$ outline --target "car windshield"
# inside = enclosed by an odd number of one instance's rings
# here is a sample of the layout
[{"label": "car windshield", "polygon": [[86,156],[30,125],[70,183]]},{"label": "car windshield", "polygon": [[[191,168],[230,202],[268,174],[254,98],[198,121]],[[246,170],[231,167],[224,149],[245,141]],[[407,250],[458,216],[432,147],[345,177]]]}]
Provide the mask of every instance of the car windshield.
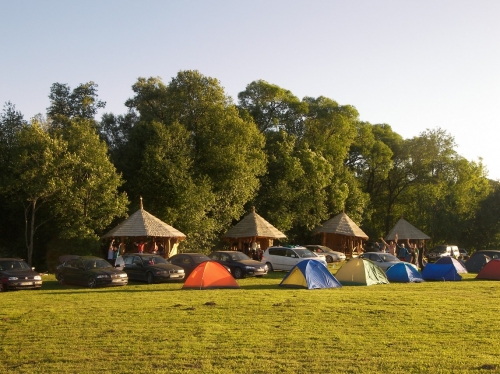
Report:
[{"label": "car windshield", "polygon": [[237,251],[235,252],[230,254],[230,256],[233,261],[250,260],[250,257],[245,254],[241,252],[237,252]]},{"label": "car windshield", "polygon": [[210,258],[204,255],[200,255],[198,256],[192,256],[193,261],[198,264],[203,262],[211,260],[210,259]]},{"label": "car windshield", "polygon": [[0,270],[26,270],[31,269],[30,266],[24,261],[10,260],[8,261],[0,261]]},{"label": "car windshield", "polygon": [[299,257],[304,258],[312,258],[317,257],[314,253],[309,250],[305,249],[297,249],[297,248],[293,250],[297,253],[297,254]]},{"label": "car windshield", "polygon": [[89,259],[84,261],[84,265],[86,269],[99,268],[108,268],[112,267],[109,262],[106,261],[102,259]]},{"label": "car windshield", "polygon": [[168,263],[163,257],[159,256],[152,256],[148,257],[143,257],[142,259],[144,264],[154,265],[159,264],[168,264]]},{"label": "car windshield", "polygon": [[440,248],[436,248],[430,251],[432,253],[445,253],[446,251],[446,247],[438,247]]}]

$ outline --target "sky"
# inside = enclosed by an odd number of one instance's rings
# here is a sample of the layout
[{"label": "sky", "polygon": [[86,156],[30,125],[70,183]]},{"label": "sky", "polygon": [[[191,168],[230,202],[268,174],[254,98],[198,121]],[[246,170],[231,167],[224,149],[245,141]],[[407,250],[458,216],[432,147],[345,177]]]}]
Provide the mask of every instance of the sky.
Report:
[{"label": "sky", "polygon": [[10,100],[27,120],[39,113],[45,113],[49,103],[48,94],[53,83],[66,83],[72,88],[93,80],[98,86],[98,97],[107,103],[104,113],[126,114],[125,100],[133,96],[131,87],[139,77],[160,77],[166,85],[180,70],[198,70],[204,75],[218,79],[228,95],[237,103],[237,94],[253,81],[261,79],[289,90],[299,98],[325,96],[339,103],[356,107],[362,120],[375,124],[385,123],[404,138],[412,138],[427,130],[441,128],[455,139],[457,152],[470,161],[483,162],[491,179],[500,180],[500,164],[498,157],[500,126],[500,0],[235,0],[78,0],[0,0],[0,100],[2,105]]}]

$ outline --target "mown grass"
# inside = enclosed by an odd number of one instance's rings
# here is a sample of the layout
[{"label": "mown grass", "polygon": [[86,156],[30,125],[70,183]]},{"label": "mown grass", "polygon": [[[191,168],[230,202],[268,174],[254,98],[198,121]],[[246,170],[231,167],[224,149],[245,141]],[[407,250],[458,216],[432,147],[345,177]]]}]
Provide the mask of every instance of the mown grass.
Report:
[{"label": "mown grass", "polygon": [[43,290],[11,292],[0,295],[0,373],[82,373],[110,372],[129,373],[325,373],[423,373],[500,372],[499,311],[500,282],[475,280],[473,274],[466,275],[461,282],[428,282],[420,284],[395,284],[325,290],[284,289],[278,286],[285,273],[275,271],[264,278],[241,279],[239,290],[181,290],[182,283],[147,285],[134,282],[123,288],[90,289],[58,285],[53,276],[44,277]]}]

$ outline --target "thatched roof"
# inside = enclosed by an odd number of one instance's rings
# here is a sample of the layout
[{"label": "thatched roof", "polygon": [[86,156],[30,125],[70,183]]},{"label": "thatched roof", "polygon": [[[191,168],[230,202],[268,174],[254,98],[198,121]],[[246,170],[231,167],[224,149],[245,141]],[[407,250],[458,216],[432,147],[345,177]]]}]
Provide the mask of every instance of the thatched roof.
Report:
[{"label": "thatched roof", "polygon": [[368,236],[343,212],[327,221],[320,227],[314,230],[315,233],[329,233],[348,236],[361,238],[367,240]]},{"label": "thatched roof", "polygon": [[252,211],[233,227],[229,229],[227,233],[222,238],[244,238],[259,237],[275,239],[285,238],[286,236],[267,221],[255,212],[255,208],[252,208]]},{"label": "thatched roof", "polygon": [[103,236],[101,238],[118,237],[157,237],[180,238],[184,239],[186,235],[165,223],[158,218],[149,213],[142,208],[142,199],[141,202],[141,206],[139,210],[134,213],[128,218]]},{"label": "thatched roof", "polygon": [[391,230],[385,239],[387,241],[395,239],[395,235],[398,234],[398,239],[402,239],[404,240],[408,239],[413,240],[427,240],[431,238],[425,234],[421,231],[409,223],[403,218],[401,217],[396,224]]}]

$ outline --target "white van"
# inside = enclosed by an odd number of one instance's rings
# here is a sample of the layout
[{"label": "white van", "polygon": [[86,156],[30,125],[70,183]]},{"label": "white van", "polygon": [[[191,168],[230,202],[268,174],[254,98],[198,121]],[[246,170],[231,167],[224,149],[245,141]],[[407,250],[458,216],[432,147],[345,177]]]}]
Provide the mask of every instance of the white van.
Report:
[{"label": "white van", "polygon": [[308,259],[317,260],[327,267],[327,263],[324,256],[319,256],[304,247],[296,247],[292,248],[284,247],[269,247],[264,253],[262,257],[262,262],[266,263],[270,271],[277,270],[285,270],[287,271],[293,268],[298,262]]},{"label": "white van", "polygon": [[452,257],[457,258],[460,256],[460,252],[457,246],[451,245],[439,245],[434,248],[428,252],[427,257],[428,261],[430,262],[434,262],[440,259],[440,258],[448,256],[448,257]]}]

